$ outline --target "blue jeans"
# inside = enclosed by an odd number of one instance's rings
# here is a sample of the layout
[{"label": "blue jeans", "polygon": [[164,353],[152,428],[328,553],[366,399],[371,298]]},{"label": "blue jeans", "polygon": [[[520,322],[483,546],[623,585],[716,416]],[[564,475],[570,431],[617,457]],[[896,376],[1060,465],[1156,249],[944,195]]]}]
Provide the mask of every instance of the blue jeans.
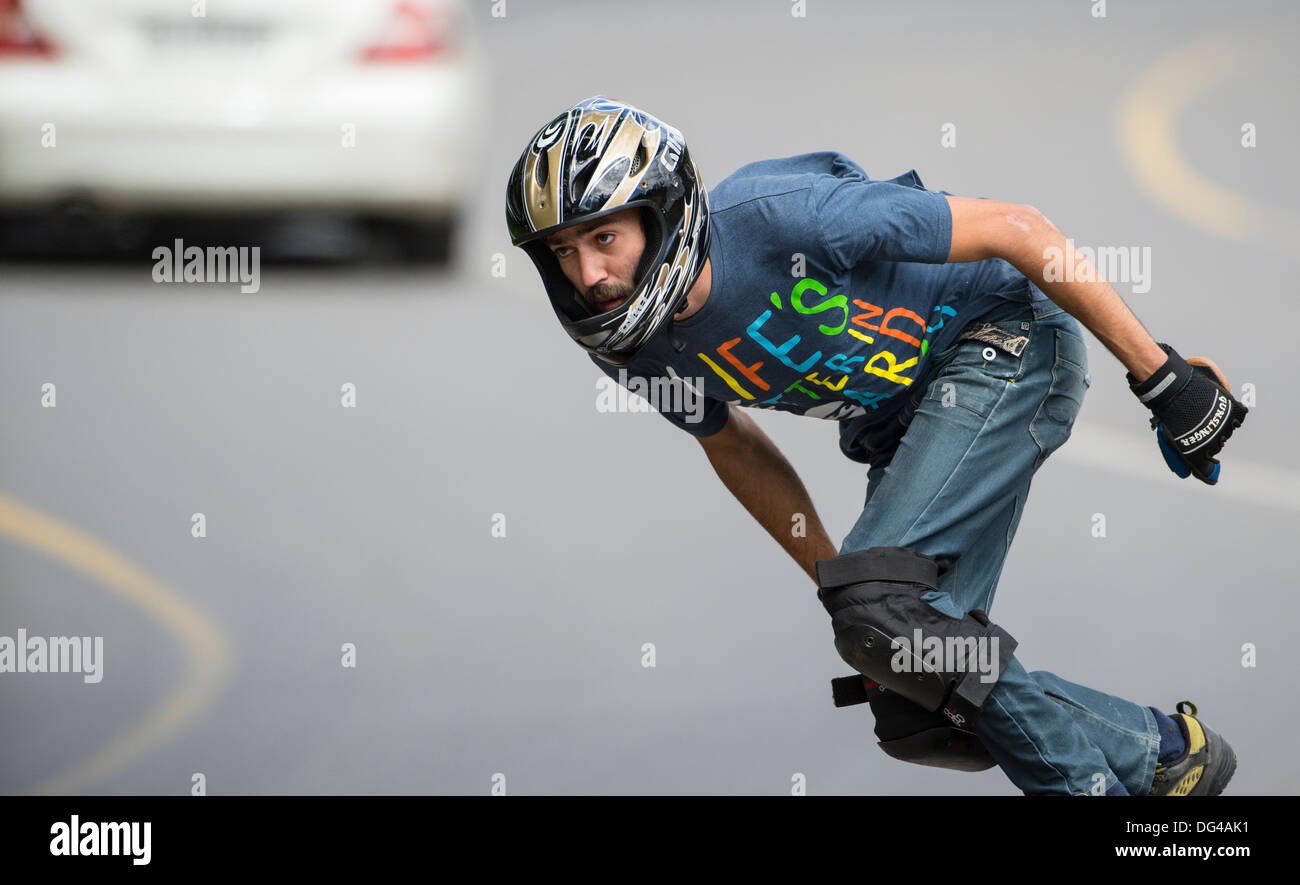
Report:
[{"label": "blue jeans", "polygon": [[[989,611],[1006,556],[1021,516],[1034,473],[1067,439],[1091,379],[1081,330],[1076,320],[1049,299],[1030,303],[1008,301],[979,319],[1030,339],[1018,357],[977,340],[960,341],[935,356],[898,412],[882,426],[869,428],[858,441],[869,454],[868,488],[863,512],[841,546],[841,554],[879,546],[907,547],[954,563],[939,580],[939,590],[922,597],[935,608],[956,618],[975,608]],[[1026,794],[1099,794],[1119,780],[1132,795],[1145,795],[1152,784],[1161,738],[1149,708],[1065,680],[1047,671],[1028,672],[1014,656],[982,709],[976,732],[1007,777]],[[1021,635],[1009,626],[1020,651],[1032,651],[1034,637]]]}]

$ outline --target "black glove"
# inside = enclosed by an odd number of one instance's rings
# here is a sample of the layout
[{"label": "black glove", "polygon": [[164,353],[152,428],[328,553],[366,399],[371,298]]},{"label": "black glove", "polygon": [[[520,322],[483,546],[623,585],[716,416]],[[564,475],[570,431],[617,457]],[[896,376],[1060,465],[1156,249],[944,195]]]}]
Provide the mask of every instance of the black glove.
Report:
[{"label": "black glove", "polygon": [[1125,375],[1133,392],[1154,414],[1150,422],[1166,462],[1181,479],[1193,474],[1203,482],[1213,485],[1218,481],[1220,465],[1213,457],[1241,423],[1249,410],[1231,395],[1228,381],[1211,361],[1198,358],[1185,360],[1167,344],[1159,343],[1169,358],[1150,378],[1140,383],[1130,372]]}]

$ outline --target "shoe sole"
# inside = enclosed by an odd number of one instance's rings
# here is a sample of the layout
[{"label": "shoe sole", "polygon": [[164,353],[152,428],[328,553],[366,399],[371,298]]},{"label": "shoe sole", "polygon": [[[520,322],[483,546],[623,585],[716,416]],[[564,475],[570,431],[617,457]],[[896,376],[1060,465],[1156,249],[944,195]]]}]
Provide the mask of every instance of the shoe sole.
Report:
[{"label": "shoe sole", "polygon": [[1216,732],[1206,727],[1194,714],[1182,714],[1185,720],[1195,721],[1203,736],[1207,757],[1200,781],[1185,796],[1216,796],[1221,794],[1235,772],[1237,762],[1235,754],[1230,745]]},{"label": "shoe sole", "polygon": [[1237,762],[1235,754],[1231,748],[1221,737],[1216,734],[1219,743],[1222,747],[1222,752],[1226,759],[1208,785],[1206,796],[1217,796],[1221,794],[1235,772]]}]

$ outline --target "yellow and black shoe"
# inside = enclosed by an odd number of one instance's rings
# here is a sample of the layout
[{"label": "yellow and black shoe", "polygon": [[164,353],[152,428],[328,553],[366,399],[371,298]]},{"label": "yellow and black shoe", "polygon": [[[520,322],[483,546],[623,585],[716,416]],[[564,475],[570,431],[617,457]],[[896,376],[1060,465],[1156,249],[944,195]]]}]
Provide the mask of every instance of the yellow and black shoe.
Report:
[{"label": "yellow and black shoe", "polygon": [[[1222,737],[1199,722],[1195,717],[1197,713],[1196,706],[1189,701],[1182,701],[1177,705],[1175,717],[1179,722],[1186,744],[1184,752],[1177,760],[1167,764],[1158,764],[1149,794],[1155,796],[1215,796],[1220,794],[1235,772],[1236,758],[1232,749]],[[1185,713],[1184,706],[1190,711]]]}]

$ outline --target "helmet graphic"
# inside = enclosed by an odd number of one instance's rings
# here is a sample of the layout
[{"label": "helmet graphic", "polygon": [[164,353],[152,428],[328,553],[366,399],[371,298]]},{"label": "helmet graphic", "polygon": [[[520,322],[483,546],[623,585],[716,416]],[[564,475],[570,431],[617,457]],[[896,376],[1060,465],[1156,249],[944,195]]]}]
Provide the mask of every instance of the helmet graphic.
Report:
[{"label": "helmet graphic", "polygon": [[[512,243],[528,252],[539,272],[552,306],[565,331],[583,348],[612,365],[626,365],[672,320],[703,267],[710,244],[707,194],[680,131],[632,106],[598,95],[583,101],[553,119],[532,137],[512,170],[507,190],[506,215]],[[544,238],[565,228],[634,207],[641,207],[647,243],[637,268],[633,294],[615,309],[596,314],[564,274]]]}]

